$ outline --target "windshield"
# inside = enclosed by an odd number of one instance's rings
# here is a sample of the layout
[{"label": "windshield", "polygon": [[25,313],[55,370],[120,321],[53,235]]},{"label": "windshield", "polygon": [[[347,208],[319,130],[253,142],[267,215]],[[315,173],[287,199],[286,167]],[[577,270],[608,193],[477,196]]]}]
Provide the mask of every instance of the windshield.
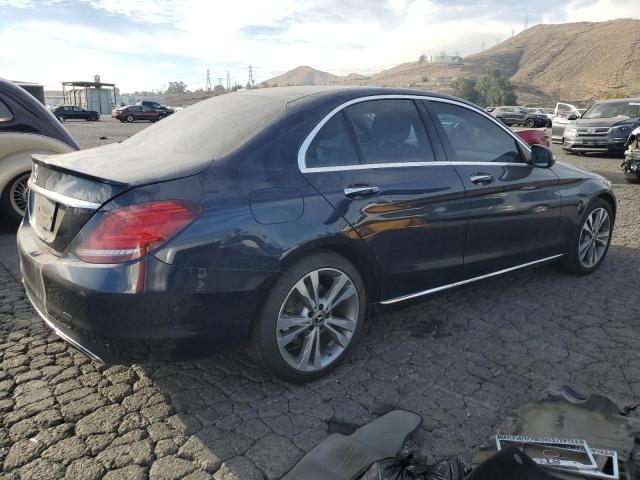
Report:
[{"label": "windshield", "polygon": [[588,108],[586,112],[582,115],[582,119],[612,118],[617,117],[622,117],[631,118],[640,116],[640,102],[619,101],[619,102],[597,103]]}]

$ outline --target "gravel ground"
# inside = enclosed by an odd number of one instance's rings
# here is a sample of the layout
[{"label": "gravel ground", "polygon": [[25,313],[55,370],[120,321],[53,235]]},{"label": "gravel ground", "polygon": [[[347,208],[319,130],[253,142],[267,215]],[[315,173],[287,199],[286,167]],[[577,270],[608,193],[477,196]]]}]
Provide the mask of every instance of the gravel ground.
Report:
[{"label": "gravel ground", "polygon": [[[165,479],[277,479],[332,431],[351,430],[396,407],[421,413],[425,422],[413,437],[432,461],[449,454],[461,454],[466,460],[486,441],[502,418],[521,404],[541,397],[550,383],[569,383],[583,390],[605,394],[624,405],[640,399],[640,305],[637,299],[637,284],[640,267],[639,187],[626,184],[619,173],[620,158],[566,156],[556,148],[559,159],[603,173],[616,183],[619,206],[613,243],[603,267],[590,277],[571,277],[549,266],[500,277],[398,308],[381,311],[369,322],[349,361],[326,378],[305,386],[291,386],[266,377],[243,352],[190,363],[149,366],[105,366],[92,362],[52,335],[26,301],[15,262],[14,232],[6,228],[0,233],[0,473],[0,478]],[[120,139],[148,124],[121,124],[107,119],[95,124],[80,123],[67,125],[84,147]]]}]

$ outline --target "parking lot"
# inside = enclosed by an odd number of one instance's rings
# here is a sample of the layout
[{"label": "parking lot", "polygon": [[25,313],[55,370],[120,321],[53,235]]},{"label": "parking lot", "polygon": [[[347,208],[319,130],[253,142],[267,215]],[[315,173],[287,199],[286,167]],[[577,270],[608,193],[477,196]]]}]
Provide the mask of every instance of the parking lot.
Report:
[{"label": "parking lot", "polygon": [[[466,461],[493,433],[497,423],[521,404],[544,396],[550,385],[570,384],[583,391],[605,394],[623,405],[632,405],[640,396],[640,305],[637,291],[640,266],[639,186],[626,184],[619,167],[622,159],[599,156],[570,156],[553,146],[557,159],[600,173],[615,182],[618,210],[612,246],[603,267],[588,277],[572,277],[549,265],[496,278],[400,307],[382,310],[367,323],[364,334],[349,360],[325,379],[299,387],[267,378],[243,351],[196,362],[166,365],[107,366],[94,363],[51,334],[29,304],[21,285],[14,243],[15,229],[0,226],[0,477],[11,478],[156,479],[277,479],[331,432],[347,432],[394,408],[419,412],[424,422],[413,438],[432,462],[450,454],[460,454]],[[105,117],[99,122],[69,122],[65,125],[85,148],[123,140],[150,123],[123,124]]]}]

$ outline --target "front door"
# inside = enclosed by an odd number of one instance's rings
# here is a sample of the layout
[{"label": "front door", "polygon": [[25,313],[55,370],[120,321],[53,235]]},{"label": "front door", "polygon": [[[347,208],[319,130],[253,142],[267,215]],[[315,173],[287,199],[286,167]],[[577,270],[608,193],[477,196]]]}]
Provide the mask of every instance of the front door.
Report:
[{"label": "front door", "polygon": [[438,138],[432,125],[426,125],[413,99],[383,99],[363,101],[350,106],[334,115],[318,132],[306,150],[304,175],[310,182],[351,225],[346,235],[362,239],[375,255],[381,275],[382,300],[396,298],[451,283],[461,278],[466,217],[463,185],[452,166],[442,162],[442,147],[431,139]]},{"label": "front door", "polygon": [[558,177],[551,168],[536,168],[528,163],[529,152],[504,128],[489,117],[465,106],[437,101],[429,101],[428,107],[438,126],[448,156],[465,186],[468,211],[468,227],[464,254],[465,274],[470,278],[535,261],[561,253],[563,248],[561,236],[557,234],[562,205],[558,189]]}]

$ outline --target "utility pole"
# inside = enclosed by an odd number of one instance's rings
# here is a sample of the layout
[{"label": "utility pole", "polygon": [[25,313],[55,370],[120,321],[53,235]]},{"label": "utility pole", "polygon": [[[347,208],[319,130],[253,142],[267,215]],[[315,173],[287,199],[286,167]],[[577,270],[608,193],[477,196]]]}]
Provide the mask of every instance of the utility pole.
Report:
[{"label": "utility pole", "polygon": [[253,72],[253,68],[251,64],[250,64],[248,68],[248,88],[252,88],[255,82],[254,83]]},{"label": "utility pole", "polygon": [[513,38],[515,34],[515,30],[513,29],[512,28],[511,37]]},{"label": "utility pole", "polygon": [[206,85],[205,90],[207,91],[211,91],[212,89],[210,74],[210,70],[208,68],[206,71]]},{"label": "utility pole", "polygon": [[528,13],[525,17],[524,26],[524,30],[527,30],[528,28]]},{"label": "utility pole", "polygon": [[485,42],[483,39],[482,44],[481,51],[484,51],[485,49]]},{"label": "utility pole", "polygon": [[228,70],[227,69],[226,76],[226,87],[227,91],[229,91],[231,87],[230,80],[230,75]]},{"label": "utility pole", "polygon": [[221,86],[222,86],[222,77],[218,77],[218,85]]}]

